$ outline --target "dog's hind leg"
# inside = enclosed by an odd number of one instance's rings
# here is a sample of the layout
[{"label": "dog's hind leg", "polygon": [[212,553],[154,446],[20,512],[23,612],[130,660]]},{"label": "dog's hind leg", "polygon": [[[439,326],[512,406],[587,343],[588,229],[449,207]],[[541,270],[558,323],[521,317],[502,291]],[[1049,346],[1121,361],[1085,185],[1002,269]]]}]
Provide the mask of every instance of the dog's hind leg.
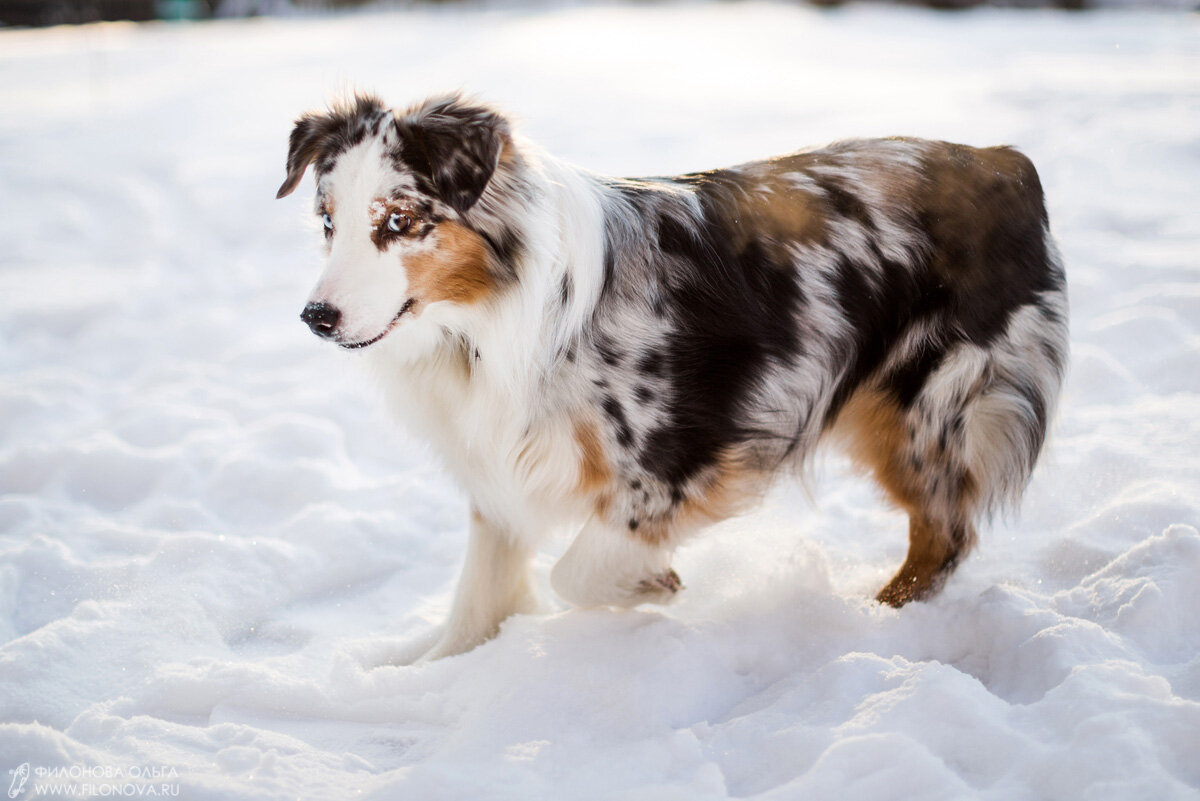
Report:
[{"label": "dog's hind leg", "polygon": [[466,652],[494,636],[505,619],[515,613],[535,611],[537,604],[530,580],[532,550],[517,540],[501,527],[487,520],[479,512],[473,511],[471,521],[467,555],[448,619],[438,640],[421,660],[431,660]]},{"label": "dog's hind leg", "polygon": [[672,552],[670,548],[655,544],[594,518],[588,522],[553,568],[551,574],[551,583],[558,596],[578,606],[604,606],[631,607],[643,603],[667,603],[682,587],[678,576],[670,566]]},{"label": "dog's hind leg", "polygon": [[[877,596],[877,600],[896,607],[935,594],[975,543],[975,530],[972,523],[975,496],[973,480],[959,456],[961,432],[952,423],[954,415],[947,410],[904,409],[890,392],[862,389],[849,400],[839,417],[834,431],[848,441],[850,454],[858,464],[871,471],[889,498],[909,515],[909,549],[902,567]],[[931,433],[936,418],[938,433]]]},{"label": "dog's hind leg", "polygon": [[969,549],[975,537],[973,528],[968,524],[959,529],[942,521],[934,522],[911,515],[909,533],[909,548],[905,561],[897,573],[877,595],[876,600],[897,608],[910,601],[921,600],[937,592]]},{"label": "dog's hind leg", "polygon": [[[974,521],[998,509],[1015,507],[1037,461],[1060,387],[1067,349],[1065,296],[1054,290],[1013,311],[1002,334],[986,348],[963,342],[948,350],[907,407],[895,401],[897,394],[865,395],[869,407],[874,396],[876,429],[883,437],[856,449],[873,468],[891,497],[910,514],[910,550],[903,568],[879,594],[879,600],[896,606],[934,592],[975,543]],[[870,436],[869,427],[859,426],[861,436]]]}]

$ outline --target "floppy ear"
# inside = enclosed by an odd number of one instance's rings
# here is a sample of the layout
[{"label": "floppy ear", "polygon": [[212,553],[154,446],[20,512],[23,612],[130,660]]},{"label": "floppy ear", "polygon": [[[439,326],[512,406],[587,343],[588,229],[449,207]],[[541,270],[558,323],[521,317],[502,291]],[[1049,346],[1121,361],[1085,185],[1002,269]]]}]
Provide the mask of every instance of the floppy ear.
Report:
[{"label": "floppy ear", "polygon": [[328,117],[306,114],[297,121],[289,138],[289,150],[287,158],[287,175],[277,194],[277,200],[292,193],[298,185],[309,164],[316,159],[325,136],[324,129],[328,127]]},{"label": "floppy ear", "polygon": [[291,194],[296,188],[309,164],[324,157],[331,157],[361,141],[368,132],[374,122],[378,121],[384,109],[383,103],[373,96],[359,94],[349,101],[344,101],[334,106],[326,113],[305,113],[296,122],[289,139],[289,151],[287,161],[287,176],[277,193],[277,199]]},{"label": "floppy ear", "polygon": [[509,123],[502,115],[485,106],[467,101],[457,95],[429,101],[397,118],[396,125],[401,142],[401,158],[419,175],[427,180],[436,196],[461,214],[466,212],[479,200],[496,169],[504,146],[511,138]]}]

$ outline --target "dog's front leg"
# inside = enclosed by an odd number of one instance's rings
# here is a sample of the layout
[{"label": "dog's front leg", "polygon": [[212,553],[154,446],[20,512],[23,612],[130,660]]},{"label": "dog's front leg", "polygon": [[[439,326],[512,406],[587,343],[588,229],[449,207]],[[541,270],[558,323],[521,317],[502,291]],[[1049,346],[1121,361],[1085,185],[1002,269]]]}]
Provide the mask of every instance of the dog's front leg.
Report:
[{"label": "dog's front leg", "polygon": [[604,606],[631,607],[643,603],[668,603],[682,587],[679,577],[671,567],[671,549],[639,537],[632,532],[612,526],[594,518],[585,526],[551,571],[551,584],[560,597],[578,606]]},{"label": "dog's front leg", "polygon": [[535,611],[537,605],[530,581],[530,565],[533,552],[508,531],[486,519],[477,511],[472,511],[467,554],[449,617],[438,641],[423,657],[423,662],[466,652],[494,636],[505,619],[514,613]]}]

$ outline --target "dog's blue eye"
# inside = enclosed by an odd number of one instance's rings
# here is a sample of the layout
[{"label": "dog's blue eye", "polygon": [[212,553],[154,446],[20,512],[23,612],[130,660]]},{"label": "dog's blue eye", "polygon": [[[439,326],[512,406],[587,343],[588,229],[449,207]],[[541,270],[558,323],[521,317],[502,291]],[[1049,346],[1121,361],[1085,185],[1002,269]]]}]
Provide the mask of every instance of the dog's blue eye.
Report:
[{"label": "dog's blue eye", "polygon": [[411,226],[411,218],[399,213],[392,213],[387,220],[387,228],[391,231],[397,233],[404,233]]},{"label": "dog's blue eye", "polygon": [[324,213],[322,216],[322,220],[324,227],[327,231],[333,231],[333,222],[330,214]]}]

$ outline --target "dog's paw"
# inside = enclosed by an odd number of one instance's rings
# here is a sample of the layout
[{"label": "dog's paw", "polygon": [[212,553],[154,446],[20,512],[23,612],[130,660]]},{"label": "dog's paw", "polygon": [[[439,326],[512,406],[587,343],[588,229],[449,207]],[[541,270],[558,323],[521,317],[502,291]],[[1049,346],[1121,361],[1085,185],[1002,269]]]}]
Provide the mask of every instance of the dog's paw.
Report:
[{"label": "dog's paw", "polygon": [[673,568],[668,568],[666,571],[644,580],[637,585],[637,594],[639,598],[639,603],[649,603],[664,604],[670,602],[680,590],[684,589],[681,579]]}]

